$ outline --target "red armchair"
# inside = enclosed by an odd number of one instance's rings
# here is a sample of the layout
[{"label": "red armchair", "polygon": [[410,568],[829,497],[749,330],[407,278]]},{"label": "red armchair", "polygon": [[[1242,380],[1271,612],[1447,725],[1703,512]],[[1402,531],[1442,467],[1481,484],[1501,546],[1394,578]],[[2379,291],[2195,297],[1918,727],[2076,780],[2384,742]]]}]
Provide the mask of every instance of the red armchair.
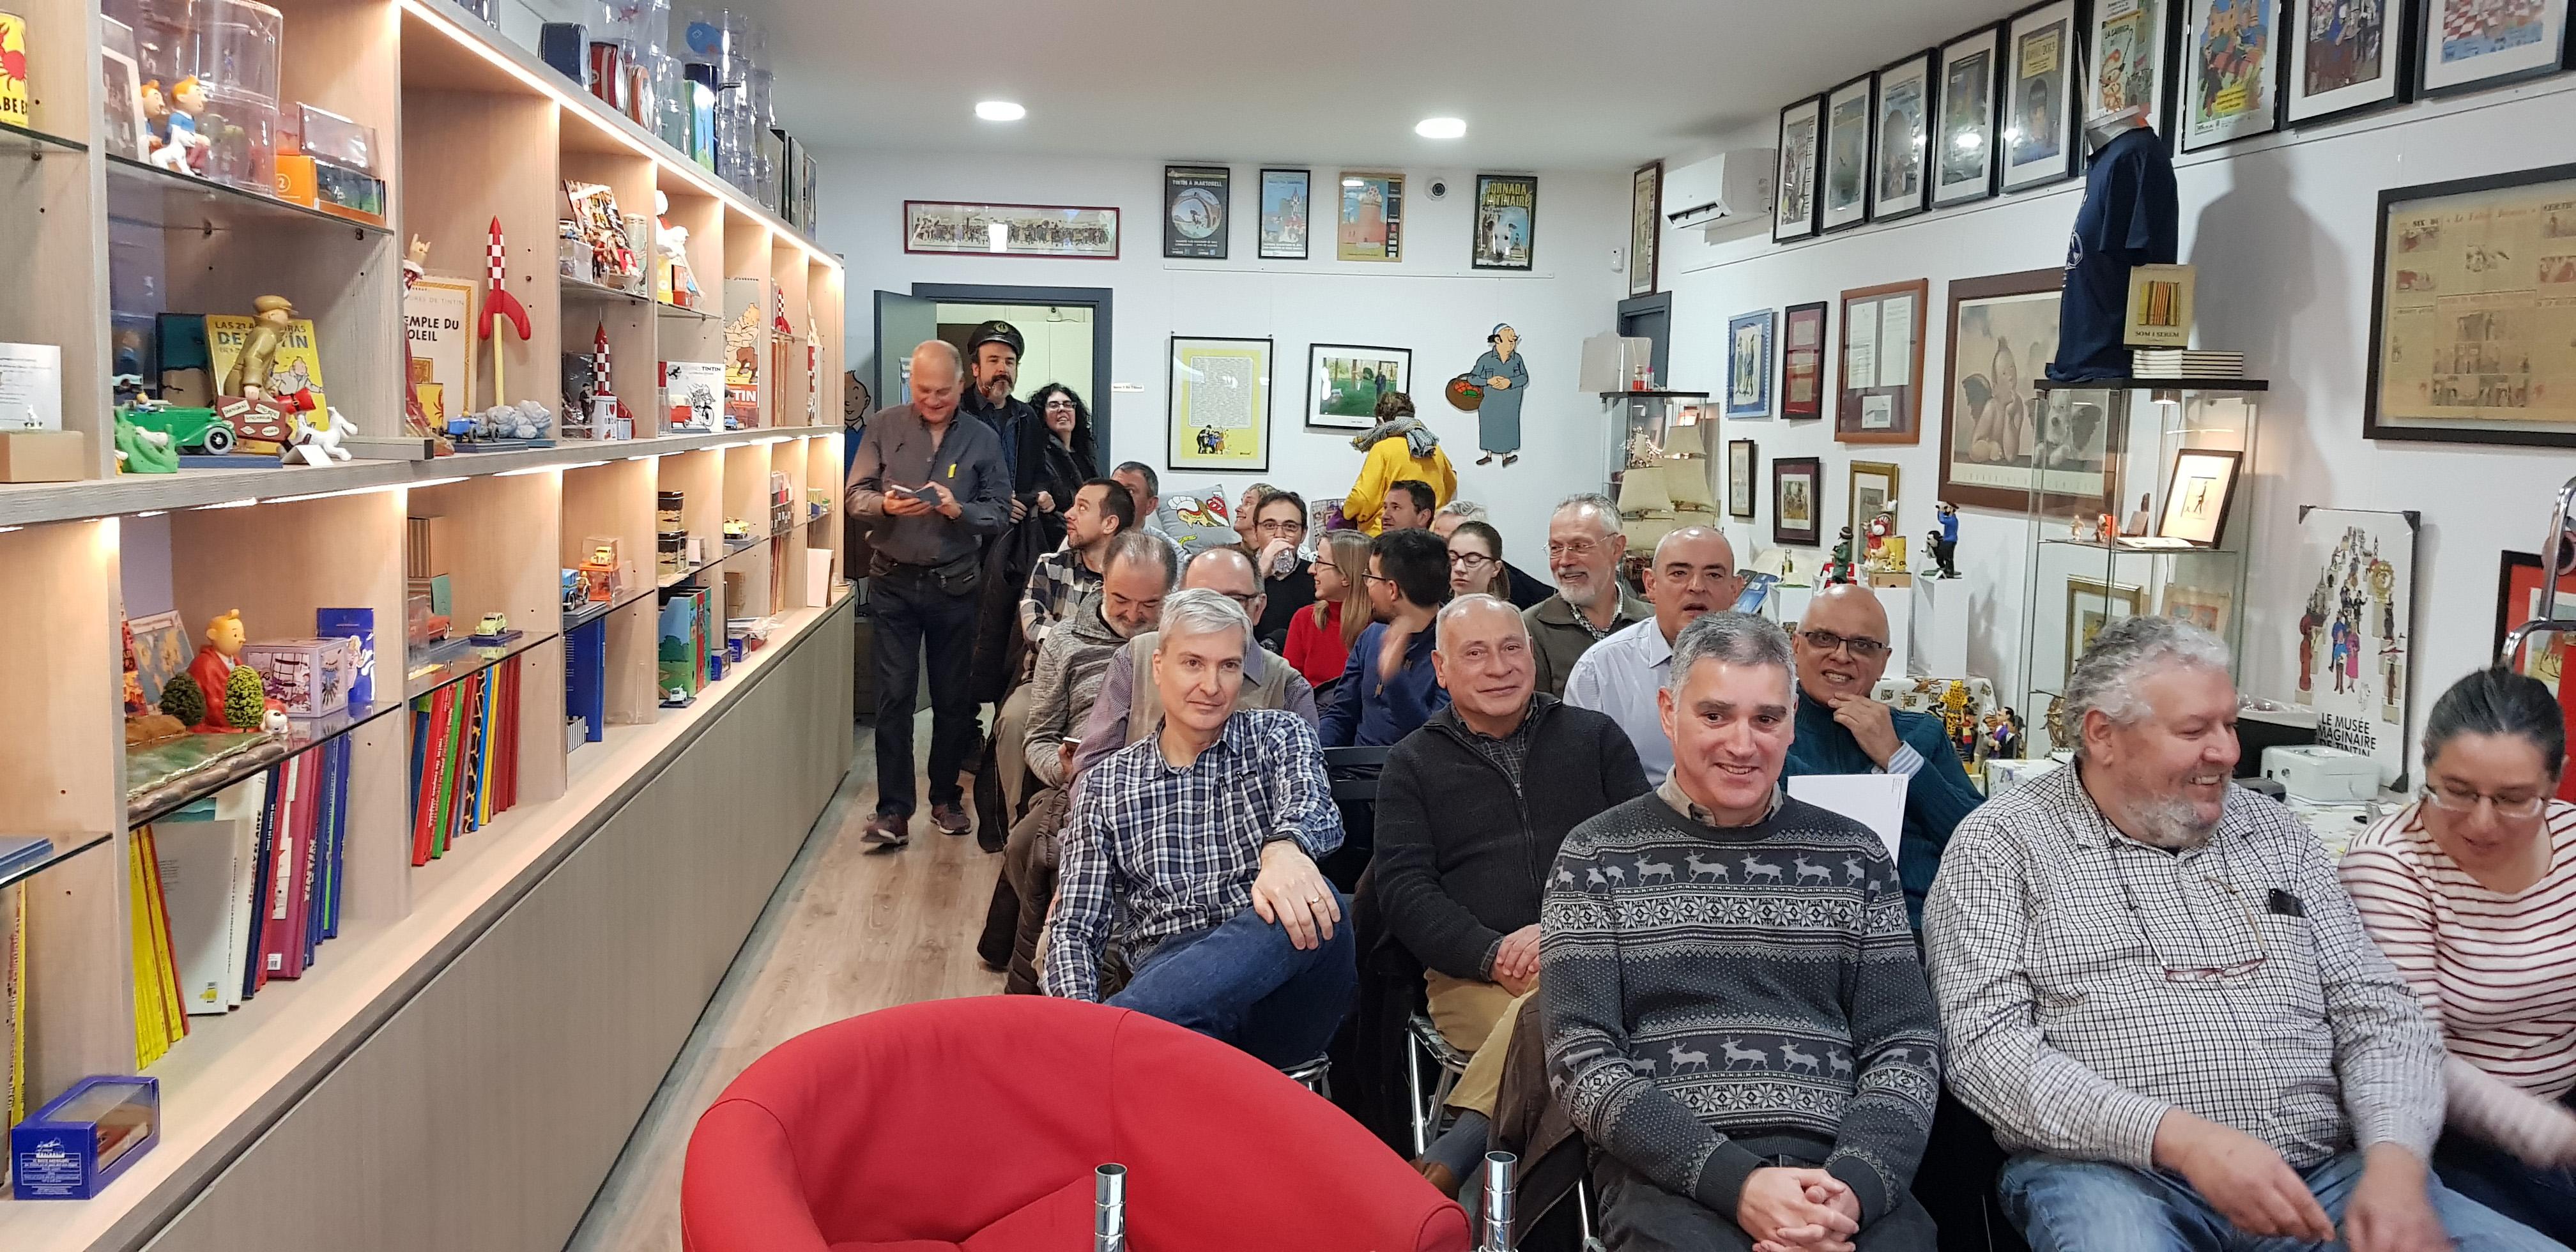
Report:
[{"label": "red armchair", "polygon": [[1326,1101],[1239,1050],[1132,1011],[1042,997],[990,996],[896,1007],[822,1027],[791,1040],[752,1063],[700,1119],[690,1141],[682,1189],[682,1239],[685,1252],[1049,1252],[1090,1247],[1095,1166],[1113,1161],[1128,1166],[1127,1245],[1137,1252],[1467,1252],[1466,1216],[1368,1132]]}]

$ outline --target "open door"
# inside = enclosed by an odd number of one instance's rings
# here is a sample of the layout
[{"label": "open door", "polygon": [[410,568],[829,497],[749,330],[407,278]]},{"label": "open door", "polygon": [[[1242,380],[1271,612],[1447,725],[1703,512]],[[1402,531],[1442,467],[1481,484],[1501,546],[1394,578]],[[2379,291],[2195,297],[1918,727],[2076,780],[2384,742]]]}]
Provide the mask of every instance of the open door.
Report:
[{"label": "open door", "polygon": [[908,372],[910,353],[922,342],[937,337],[937,302],[931,299],[878,290],[875,294],[875,366],[874,393],[881,408],[909,402]]}]

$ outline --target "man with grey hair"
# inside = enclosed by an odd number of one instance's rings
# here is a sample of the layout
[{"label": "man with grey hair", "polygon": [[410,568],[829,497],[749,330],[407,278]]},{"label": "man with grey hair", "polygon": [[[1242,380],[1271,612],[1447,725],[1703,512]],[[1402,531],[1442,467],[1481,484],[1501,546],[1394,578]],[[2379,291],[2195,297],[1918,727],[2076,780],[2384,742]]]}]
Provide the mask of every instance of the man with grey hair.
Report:
[{"label": "man with grey hair", "polygon": [[2442,1044],[2403,980],[2367,937],[2323,847],[2297,815],[2230,782],[2239,753],[2229,651],[2213,634],[2174,619],[2140,615],[2109,624],[2075,666],[2064,693],[2066,726],[2078,737],[2075,763],[1977,808],[1957,828],[1925,908],[1929,963],[1952,1053],[1952,1087],[2014,1154],[1997,1183],[2004,1210],[2036,1249],[2308,1249],[2330,1244],[2360,1252],[2557,1247],[2441,1186],[2425,1166],[2443,1119]]},{"label": "man with grey hair", "polygon": [[1789,640],[1777,625],[1752,615],[1721,610],[1693,619],[1674,639],[1668,676],[1656,692],[1658,718],[1673,764],[1661,787],[1581,823],[1568,835],[1548,877],[1542,911],[1539,994],[1550,1085],[1570,1120],[1598,1150],[1594,1170],[1608,1247],[1656,1251],[1841,1249],[1862,1252],[1932,1252],[1935,1226],[1908,1189],[1925,1146],[1940,1080],[1940,1030],[1909,926],[1898,870],[1878,836],[1855,820],[1785,796],[1779,784],[1793,732],[1794,682]]},{"label": "man with grey hair", "polygon": [[[1121,645],[1112,658],[1097,696],[1081,726],[1069,766],[1076,776],[1121,747],[1158,733],[1163,712],[1155,694],[1150,666],[1157,638],[1149,631]],[[1245,709],[1285,709],[1318,726],[1320,718],[1312,685],[1283,658],[1255,641],[1248,642],[1243,656],[1238,702]],[[1257,623],[1265,601],[1264,589],[1248,558],[1235,548],[1216,548],[1203,551],[1185,563],[1182,587],[1215,591],[1238,604]]]},{"label": "man with grey hair", "polygon": [[1340,845],[1342,833],[1314,728],[1293,713],[1236,708],[1251,618],[1237,602],[1213,590],[1191,589],[1168,598],[1150,667],[1164,713],[1159,734],[1120,749],[1081,776],[1060,842],[1061,872],[1045,977],[1046,990],[1065,999],[1099,999],[1102,950],[1114,940],[1135,974],[1109,1001],[1226,1041],[1275,1066],[1319,1058],[1350,1006],[1357,973],[1344,902],[1314,863]]},{"label": "man with grey hair", "polygon": [[1658,543],[1646,575],[1646,597],[1654,607],[1654,616],[1616,631],[1582,654],[1571,668],[1565,686],[1566,702],[1606,713],[1628,733],[1651,780],[1659,780],[1675,761],[1660,721],[1658,693],[1678,671],[1672,668],[1673,650],[1684,627],[1702,615],[1731,609],[1743,585],[1730,542],[1717,530],[1694,526],[1677,529]]},{"label": "man with grey hair", "polygon": [[908,821],[915,806],[913,711],[920,663],[926,652],[933,723],[927,772],[933,825],[947,834],[963,834],[968,826],[959,778],[981,736],[971,683],[983,540],[1006,529],[1012,485],[997,435],[983,421],[956,422],[964,375],[963,360],[953,345],[934,339],[919,344],[911,356],[911,402],[883,410],[866,426],[848,473],[846,513],[869,527],[873,558],[868,569],[876,708],[874,735],[879,796],[862,838],[869,843],[899,848],[909,841]]},{"label": "man with grey hair", "polygon": [[1568,496],[1555,508],[1548,526],[1547,557],[1557,592],[1524,611],[1532,641],[1538,689],[1561,697],[1575,664],[1591,647],[1623,628],[1653,617],[1655,607],[1627,592],[1618,571],[1627,549],[1616,505],[1598,492]]}]

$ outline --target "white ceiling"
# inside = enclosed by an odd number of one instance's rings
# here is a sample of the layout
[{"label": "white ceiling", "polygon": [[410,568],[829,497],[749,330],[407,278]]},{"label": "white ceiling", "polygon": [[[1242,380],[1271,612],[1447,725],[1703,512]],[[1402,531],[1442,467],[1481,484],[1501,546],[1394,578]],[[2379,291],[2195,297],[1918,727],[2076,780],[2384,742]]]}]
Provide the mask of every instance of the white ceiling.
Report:
[{"label": "white ceiling", "polygon": [[[1781,105],[2003,16],[2001,0],[1338,0],[740,0],[766,22],[781,124],[815,148],[1064,154],[1213,160],[1431,163],[1538,169],[1614,169],[1681,152],[1774,114]],[[1469,136],[1446,142],[1416,138],[1413,123],[1433,114],[1464,117]],[[974,102],[1013,99],[1030,110],[1025,121],[998,125],[973,118]]]}]

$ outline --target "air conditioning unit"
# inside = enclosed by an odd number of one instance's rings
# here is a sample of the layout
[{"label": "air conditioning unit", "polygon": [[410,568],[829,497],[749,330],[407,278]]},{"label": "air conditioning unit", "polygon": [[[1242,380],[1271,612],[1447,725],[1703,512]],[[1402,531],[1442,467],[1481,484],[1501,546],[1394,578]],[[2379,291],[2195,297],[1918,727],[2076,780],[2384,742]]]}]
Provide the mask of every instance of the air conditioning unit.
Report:
[{"label": "air conditioning unit", "polygon": [[1776,149],[1749,149],[1725,153],[1668,172],[1662,190],[1662,211],[1675,229],[1698,229],[1714,234],[1754,223],[1767,223],[1773,202]]}]

